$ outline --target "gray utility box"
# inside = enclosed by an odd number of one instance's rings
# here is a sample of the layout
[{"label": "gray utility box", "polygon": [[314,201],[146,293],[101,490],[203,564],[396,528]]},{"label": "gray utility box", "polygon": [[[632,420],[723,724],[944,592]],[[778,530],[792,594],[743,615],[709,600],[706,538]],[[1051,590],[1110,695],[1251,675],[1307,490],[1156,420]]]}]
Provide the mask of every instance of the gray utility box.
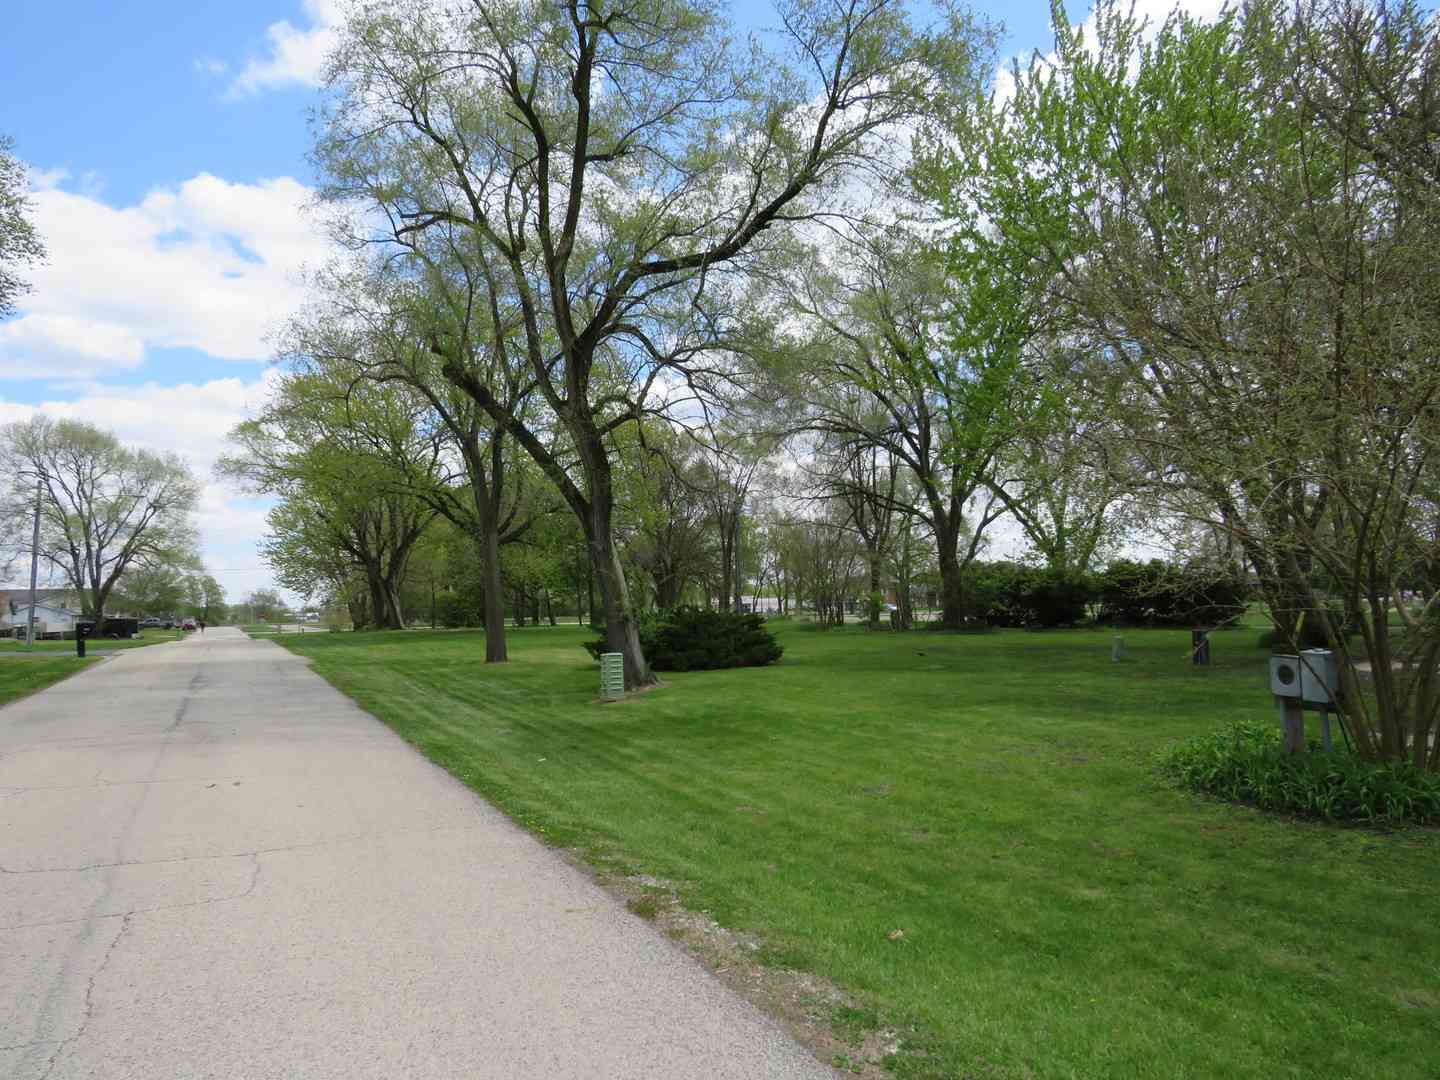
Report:
[{"label": "gray utility box", "polygon": [[1299,657],[1292,655],[1273,655],[1270,659],[1270,687],[1273,694],[1278,697],[1289,698],[1299,698],[1301,694],[1301,669]]},{"label": "gray utility box", "polygon": [[601,696],[606,700],[621,700],[625,693],[624,668],[624,658],[622,653],[605,653],[600,656],[601,670]]},{"label": "gray utility box", "polygon": [[1299,658],[1301,697],[1303,701],[1310,704],[1327,705],[1334,704],[1339,696],[1338,668],[1332,652],[1326,649],[1312,649],[1300,652]]}]

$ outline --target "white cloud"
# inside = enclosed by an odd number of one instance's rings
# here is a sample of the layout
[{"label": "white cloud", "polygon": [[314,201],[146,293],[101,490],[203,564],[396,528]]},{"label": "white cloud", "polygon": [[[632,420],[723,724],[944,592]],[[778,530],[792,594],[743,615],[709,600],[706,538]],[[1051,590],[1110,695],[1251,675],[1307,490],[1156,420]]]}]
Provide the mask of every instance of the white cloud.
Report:
[{"label": "white cloud", "polygon": [[122,442],[159,451],[175,451],[188,461],[203,486],[197,517],[205,562],[235,602],[254,589],[274,587],[272,575],[259,558],[255,545],[264,532],[269,501],[240,497],[212,477],[215,460],[226,450],[226,435],[236,424],[252,415],[260,406],[276,373],[272,370],[251,381],[234,378],[164,387],[153,383],[137,387],[90,386],[71,399],[28,405],[0,400],[0,424],[26,419],[38,411],[55,418],[81,419],[115,432]]},{"label": "white cloud", "polygon": [[267,26],[268,49],[264,55],[249,58],[229,88],[230,97],[242,97],[269,89],[300,86],[313,87],[320,85],[324,64],[336,41],[344,10],[342,0],[303,0],[302,4],[308,25],[300,28],[286,19]]},{"label": "white cloud", "polygon": [[50,172],[47,184],[32,192],[33,218],[47,245],[48,259],[29,273],[34,289],[21,298],[21,318],[0,326],[0,378],[88,378],[141,365],[147,347],[191,347],[223,360],[261,360],[269,354],[265,336],[292,310],[302,267],[322,263],[332,249],[305,212],[312,191],[289,177],[243,185],[203,173],[173,188],[156,189],[134,206],[115,207],[94,196],[60,188],[61,173]]},{"label": "white cloud", "polygon": [[71,177],[70,171],[63,167],[47,170],[40,170],[31,166],[26,169],[28,181],[32,191],[46,190],[58,186]]},{"label": "white cloud", "polygon": [[50,378],[60,369],[71,376],[94,377],[109,371],[137,368],[143,361],[144,343],[129,327],[103,321],[82,319],[59,313],[37,313],[0,324],[0,357],[3,361],[3,373],[10,378]]}]

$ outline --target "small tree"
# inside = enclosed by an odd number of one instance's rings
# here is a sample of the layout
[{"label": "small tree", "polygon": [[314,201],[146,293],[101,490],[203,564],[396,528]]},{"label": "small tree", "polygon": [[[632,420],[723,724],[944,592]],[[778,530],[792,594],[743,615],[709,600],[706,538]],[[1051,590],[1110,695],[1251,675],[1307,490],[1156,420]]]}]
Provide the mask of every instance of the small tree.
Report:
[{"label": "small tree", "polygon": [[27,217],[30,206],[26,188],[26,169],[13,154],[13,142],[7,137],[0,136],[0,320],[14,314],[16,299],[28,290],[28,283],[19,275],[18,268],[21,264],[32,264],[44,258],[44,246],[33,224]]}]

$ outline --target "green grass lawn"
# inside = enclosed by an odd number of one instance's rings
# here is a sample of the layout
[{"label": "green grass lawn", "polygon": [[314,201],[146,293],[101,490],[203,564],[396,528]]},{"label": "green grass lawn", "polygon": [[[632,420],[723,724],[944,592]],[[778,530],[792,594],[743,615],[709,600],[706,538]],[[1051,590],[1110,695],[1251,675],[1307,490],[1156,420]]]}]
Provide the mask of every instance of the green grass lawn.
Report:
[{"label": "green grass lawn", "polygon": [[95,660],[82,660],[72,656],[35,659],[0,659],[0,706],[53,684],[75,673]]},{"label": "green grass lawn", "polygon": [[279,624],[282,629],[277,631],[277,623],[265,623],[243,624],[238,628],[252,638],[272,638],[278,636],[305,633],[315,633],[321,631],[328,631],[329,627],[319,623],[305,623],[303,631],[295,629],[299,624],[289,621]]},{"label": "green grass lawn", "polygon": [[586,631],[544,628],[512,632],[510,665],[485,667],[478,633],[313,634],[280,639],[424,752],[546,838],[679,883],[685,904],[763,939],[765,960],[826,975],[874,1010],[874,1020],[903,1033],[905,1049],[890,1065],[902,1077],[1433,1077],[1440,1069],[1440,833],[1429,829],[1387,834],[1277,819],[1171,790],[1157,780],[1150,760],[1158,748],[1241,715],[1274,715],[1252,629],[1214,634],[1212,669],[1191,667],[1187,632],[1127,632],[1128,662],[1110,663],[1110,633],[1091,631],[958,635],[781,629],[786,656],[771,668],[667,676],[668,687],[613,705],[597,704],[598,670],[579,647]]},{"label": "green grass lawn", "polygon": [[[86,640],[87,650],[109,651],[142,647],[179,640],[186,636],[185,632],[178,630],[146,629],[136,638],[124,639],[90,638]],[[63,653],[74,654],[76,646],[74,639],[66,640],[42,640],[34,642],[33,651]],[[23,638],[17,639],[11,638],[0,639],[0,653],[32,651],[26,645]]]}]

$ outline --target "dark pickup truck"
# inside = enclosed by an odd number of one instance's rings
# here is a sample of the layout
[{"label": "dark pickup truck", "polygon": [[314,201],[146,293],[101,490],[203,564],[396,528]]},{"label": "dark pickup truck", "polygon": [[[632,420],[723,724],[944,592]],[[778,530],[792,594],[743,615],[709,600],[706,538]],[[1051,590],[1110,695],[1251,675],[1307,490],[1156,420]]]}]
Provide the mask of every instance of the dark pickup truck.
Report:
[{"label": "dark pickup truck", "polygon": [[108,617],[101,620],[98,634],[92,621],[77,623],[77,629],[84,627],[83,637],[96,638],[120,639],[134,637],[139,634],[140,622],[135,618],[118,618]]}]

